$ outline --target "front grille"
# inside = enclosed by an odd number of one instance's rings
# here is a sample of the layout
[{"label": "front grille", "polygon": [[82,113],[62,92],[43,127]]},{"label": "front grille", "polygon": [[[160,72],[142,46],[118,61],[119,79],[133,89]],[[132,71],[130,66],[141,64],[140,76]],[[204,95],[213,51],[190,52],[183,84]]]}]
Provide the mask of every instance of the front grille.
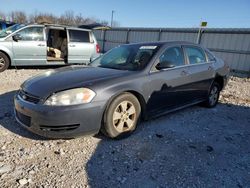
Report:
[{"label": "front grille", "polygon": [[17,111],[16,110],[16,115],[18,120],[24,125],[28,127],[30,127],[31,123],[31,118],[30,117],[23,114]]},{"label": "front grille", "polygon": [[62,125],[52,126],[44,125],[40,125],[40,129],[43,131],[47,131],[58,132],[71,131],[76,129],[81,125],[79,124],[73,124],[71,125]]},{"label": "front grille", "polygon": [[19,91],[19,96],[24,100],[29,102],[37,104],[40,100],[40,98],[36,96],[30,94],[22,90]]}]

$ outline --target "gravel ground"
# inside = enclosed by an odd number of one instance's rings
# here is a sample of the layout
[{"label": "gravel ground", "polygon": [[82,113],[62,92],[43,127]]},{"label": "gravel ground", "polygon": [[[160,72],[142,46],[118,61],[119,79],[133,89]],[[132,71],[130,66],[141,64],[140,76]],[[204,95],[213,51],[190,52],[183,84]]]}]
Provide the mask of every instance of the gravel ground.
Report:
[{"label": "gravel ground", "polygon": [[29,69],[16,71],[12,69],[0,74],[0,187],[91,187],[222,187],[250,187],[250,79],[233,77],[222,94],[219,105],[213,109],[208,109],[198,106],[191,107],[156,119],[141,123],[134,135],[122,140],[110,140],[101,135],[84,137],[68,140],[49,140],[35,135],[25,130],[15,122],[13,114],[13,97],[23,81],[32,76],[47,69]]}]

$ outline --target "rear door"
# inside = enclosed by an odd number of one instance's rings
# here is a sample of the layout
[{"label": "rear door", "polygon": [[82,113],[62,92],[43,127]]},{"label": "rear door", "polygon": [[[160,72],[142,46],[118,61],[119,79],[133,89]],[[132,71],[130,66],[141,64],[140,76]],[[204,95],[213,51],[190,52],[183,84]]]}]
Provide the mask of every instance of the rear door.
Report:
[{"label": "rear door", "polygon": [[192,91],[192,96],[194,101],[197,100],[206,98],[207,94],[208,94],[209,88],[215,76],[214,63],[213,61],[208,61],[208,60],[203,49],[197,46],[193,46],[189,45],[187,46],[183,46],[187,59],[187,61],[189,65],[187,68],[189,73],[189,78],[192,82],[193,83],[190,87],[190,91]]},{"label": "rear door", "polygon": [[44,27],[42,26],[30,26],[32,27],[27,27],[14,34],[19,36],[20,40],[16,41],[12,40],[12,45],[14,57],[14,64],[17,65],[41,65],[46,64],[46,59],[47,57],[45,36]]},{"label": "rear door", "polygon": [[68,29],[68,36],[69,40],[68,45],[68,63],[73,63],[88,64],[90,61],[91,57],[94,52],[95,48],[94,41],[93,41],[89,31],[88,30],[74,29]]}]

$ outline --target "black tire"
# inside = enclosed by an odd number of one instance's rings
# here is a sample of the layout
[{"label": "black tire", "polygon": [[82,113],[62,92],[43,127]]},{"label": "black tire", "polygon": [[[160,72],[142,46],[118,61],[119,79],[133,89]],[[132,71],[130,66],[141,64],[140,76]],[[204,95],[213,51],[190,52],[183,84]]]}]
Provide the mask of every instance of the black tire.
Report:
[{"label": "black tire", "polygon": [[9,66],[10,62],[8,57],[7,56],[7,55],[2,52],[0,52],[0,72],[2,72],[6,70]]},{"label": "black tire", "polygon": [[[123,138],[129,136],[136,128],[141,112],[141,108],[140,104],[138,100],[135,96],[127,92],[120,95],[113,100],[107,108],[104,115],[103,123],[101,131],[102,133],[111,138]],[[116,115],[118,114],[120,118],[116,119]],[[122,106],[125,106],[126,110],[125,109],[124,111]],[[132,114],[133,110],[135,112]],[[128,105],[123,105],[126,104]],[[121,125],[123,126],[118,126]]]},{"label": "black tire", "polygon": [[204,103],[205,107],[210,108],[212,108],[216,106],[218,102],[220,94],[221,86],[216,82],[214,82],[211,87],[206,101]]}]

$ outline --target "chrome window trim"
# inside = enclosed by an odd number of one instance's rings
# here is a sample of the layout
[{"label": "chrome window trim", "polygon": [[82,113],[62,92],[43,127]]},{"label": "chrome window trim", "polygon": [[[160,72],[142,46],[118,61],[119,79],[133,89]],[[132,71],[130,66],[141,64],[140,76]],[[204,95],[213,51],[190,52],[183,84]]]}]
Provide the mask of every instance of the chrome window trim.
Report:
[{"label": "chrome window trim", "polygon": [[177,66],[172,68],[163,69],[154,71],[155,70],[151,70],[150,73],[150,74],[153,73],[161,72],[165,71],[174,70],[180,68],[185,68],[195,66],[209,64],[213,64],[213,62],[203,62],[205,63],[193,64],[186,64],[181,66]]}]

